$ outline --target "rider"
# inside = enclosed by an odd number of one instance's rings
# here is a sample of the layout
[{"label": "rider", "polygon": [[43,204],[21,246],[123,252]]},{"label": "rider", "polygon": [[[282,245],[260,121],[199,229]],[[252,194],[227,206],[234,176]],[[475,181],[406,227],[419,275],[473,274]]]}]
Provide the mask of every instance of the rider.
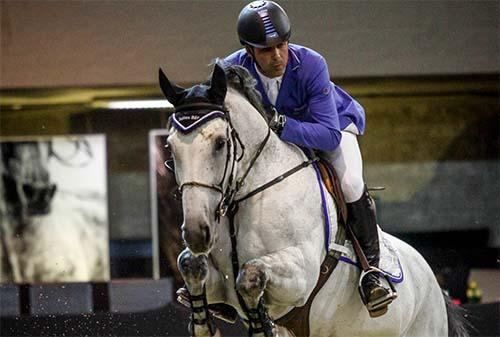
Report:
[{"label": "rider", "polygon": [[[371,267],[378,267],[379,259],[379,244],[374,203],[368,192],[363,180],[362,167],[362,158],[356,136],[363,134],[365,127],[365,116],[363,107],[339,87],[331,82],[327,64],[321,55],[306,47],[289,43],[291,28],[289,18],[283,9],[273,1],[254,1],[243,8],[238,16],[237,29],[240,41],[244,47],[225,58],[226,63],[244,66],[257,81],[256,87],[261,94],[264,106],[275,113],[270,125],[282,140],[294,143],[302,147],[316,150],[333,165],[340,179],[342,188],[348,208],[348,222],[358,239]],[[384,314],[388,305],[394,298],[394,294],[380,282],[378,273],[369,273],[360,281],[370,315],[374,317]]]}]

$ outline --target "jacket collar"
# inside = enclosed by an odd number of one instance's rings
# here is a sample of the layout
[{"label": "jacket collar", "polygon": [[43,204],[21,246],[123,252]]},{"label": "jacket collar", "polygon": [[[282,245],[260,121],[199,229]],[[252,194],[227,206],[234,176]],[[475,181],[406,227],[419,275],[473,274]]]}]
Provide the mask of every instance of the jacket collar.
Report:
[{"label": "jacket collar", "polygon": [[300,68],[301,64],[300,60],[292,48],[291,49],[289,45],[289,57],[287,66],[281,85],[279,93],[277,98],[276,105],[276,110],[281,111],[284,103],[288,101],[290,96],[297,86],[298,78],[298,69]]},{"label": "jacket collar", "polygon": [[292,47],[291,49],[289,44],[289,63],[293,64],[292,65],[292,70],[296,70],[301,66],[301,62],[298,56]]},{"label": "jacket collar", "polygon": [[256,67],[255,63],[252,57],[247,53],[246,53],[243,61],[242,64],[251,74],[256,81],[257,81],[256,88],[261,94],[262,96],[262,102],[264,106],[268,106],[271,105],[268,98],[264,87],[259,75],[258,74],[255,67]]}]

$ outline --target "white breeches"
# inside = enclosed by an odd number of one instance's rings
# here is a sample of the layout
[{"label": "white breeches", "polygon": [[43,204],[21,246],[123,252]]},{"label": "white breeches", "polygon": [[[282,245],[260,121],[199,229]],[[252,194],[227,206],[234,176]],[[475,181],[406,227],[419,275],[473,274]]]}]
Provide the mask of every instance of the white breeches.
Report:
[{"label": "white breeches", "polygon": [[328,152],[322,152],[321,156],[328,160],[335,169],[341,183],[341,187],[344,194],[345,199],[347,203],[351,203],[360,199],[364,190],[363,169],[362,158],[356,134],[346,130],[349,129],[356,132],[356,128],[352,129],[353,123],[347,129],[342,131],[342,136],[340,144],[334,151]]}]

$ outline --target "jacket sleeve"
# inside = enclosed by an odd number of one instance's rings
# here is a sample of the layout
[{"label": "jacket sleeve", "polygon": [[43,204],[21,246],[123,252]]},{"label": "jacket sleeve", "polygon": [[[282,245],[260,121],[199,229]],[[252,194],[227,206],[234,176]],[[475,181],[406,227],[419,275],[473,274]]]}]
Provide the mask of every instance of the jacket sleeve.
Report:
[{"label": "jacket sleeve", "polygon": [[223,59],[223,63],[227,65],[241,65],[242,63],[242,59],[245,54],[245,53],[244,49],[240,49],[227,56]]},{"label": "jacket sleeve", "polygon": [[[328,70],[325,60],[320,56],[310,68],[310,70],[304,79],[305,82],[301,88],[306,91],[306,98],[311,121],[301,121],[287,116],[287,121],[281,135],[281,139],[287,141],[291,142],[303,147],[326,151],[332,151],[338,147],[341,139],[341,135],[339,123],[339,118],[334,98],[333,89]],[[304,72],[308,67],[304,65]]]}]

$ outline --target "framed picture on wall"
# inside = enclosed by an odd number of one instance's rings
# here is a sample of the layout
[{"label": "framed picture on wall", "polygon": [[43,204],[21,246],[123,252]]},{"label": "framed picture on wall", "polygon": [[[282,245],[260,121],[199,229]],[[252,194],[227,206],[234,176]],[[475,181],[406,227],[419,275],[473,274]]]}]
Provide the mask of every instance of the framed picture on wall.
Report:
[{"label": "framed picture on wall", "polygon": [[27,283],[108,281],[110,276],[106,143],[105,135],[84,135],[29,137],[0,137],[1,154],[0,169],[2,176],[0,183],[0,222],[1,229],[0,256],[1,262],[0,282]]}]

